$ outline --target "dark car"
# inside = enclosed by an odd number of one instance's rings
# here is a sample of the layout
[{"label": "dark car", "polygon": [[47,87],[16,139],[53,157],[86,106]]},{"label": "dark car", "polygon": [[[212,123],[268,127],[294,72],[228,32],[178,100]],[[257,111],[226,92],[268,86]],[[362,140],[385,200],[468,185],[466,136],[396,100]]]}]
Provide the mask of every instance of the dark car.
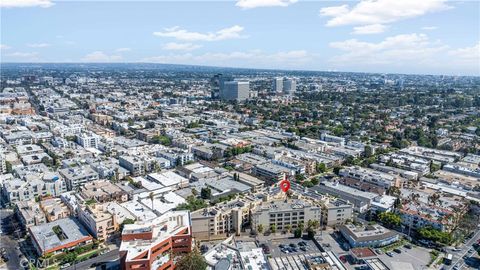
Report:
[{"label": "dark car", "polygon": [[305,252],[307,251],[307,248],[305,246],[301,246],[300,249],[301,250]]},{"label": "dark car", "polygon": [[400,254],[402,251],[400,249],[396,248],[394,249],[393,250],[393,251]]},{"label": "dark car", "polygon": [[410,244],[407,244],[403,246],[408,249],[412,249],[412,246]]},{"label": "dark car", "polygon": [[294,243],[290,243],[289,246],[292,247],[296,247],[296,244]]}]

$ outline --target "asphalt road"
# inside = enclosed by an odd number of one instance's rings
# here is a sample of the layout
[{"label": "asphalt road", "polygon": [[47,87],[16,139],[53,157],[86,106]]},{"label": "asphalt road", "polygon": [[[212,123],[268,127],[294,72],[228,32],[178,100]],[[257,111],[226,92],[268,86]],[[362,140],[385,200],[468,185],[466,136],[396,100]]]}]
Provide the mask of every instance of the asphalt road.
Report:
[{"label": "asphalt road", "polygon": [[21,269],[20,262],[20,257],[22,254],[19,248],[18,241],[13,239],[11,235],[7,235],[5,232],[5,227],[4,220],[11,217],[13,215],[13,211],[8,209],[1,209],[0,211],[1,227],[3,232],[0,236],[0,248],[5,248],[5,255],[9,260],[7,263],[7,268],[14,270]]},{"label": "asphalt road", "polygon": [[[461,250],[456,252],[452,251],[453,258],[451,266],[446,269],[452,269],[456,266],[460,269],[465,266],[465,261],[462,257],[468,254],[468,250],[472,248],[472,245],[480,239],[480,230],[477,230],[477,231],[473,237],[469,240],[467,242],[461,249]],[[470,257],[476,253],[476,252],[473,253],[469,255],[467,256]]]},{"label": "asphalt road", "polygon": [[106,262],[117,260],[119,259],[119,250],[115,249],[97,257],[81,262],[64,269],[68,270],[72,270],[89,269],[92,267],[90,267],[93,263]]}]

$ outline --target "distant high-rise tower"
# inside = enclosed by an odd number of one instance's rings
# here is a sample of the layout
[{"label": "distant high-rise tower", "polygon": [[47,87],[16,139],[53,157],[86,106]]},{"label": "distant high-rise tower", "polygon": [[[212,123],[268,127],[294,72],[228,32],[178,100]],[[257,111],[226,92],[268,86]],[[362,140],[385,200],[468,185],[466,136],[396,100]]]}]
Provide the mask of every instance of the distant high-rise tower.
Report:
[{"label": "distant high-rise tower", "polygon": [[272,87],[273,92],[280,93],[284,92],[283,91],[283,78],[278,77],[280,78],[275,78],[273,81],[273,89]]},{"label": "distant high-rise tower", "polygon": [[214,99],[219,99],[220,97],[221,88],[224,87],[224,83],[228,81],[234,81],[233,76],[229,75],[217,74],[213,76],[210,81],[211,87],[211,98]]},{"label": "distant high-rise tower", "polygon": [[294,79],[290,78],[285,78],[283,81],[283,88],[284,92],[290,95],[293,95],[295,93],[296,89],[296,81]]},{"label": "distant high-rise tower", "polygon": [[227,81],[223,83],[223,87],[220,88],[220,98],[223,100],[234,100],[241,101],[245,100],[249,98],[249,82],[247,81]]}]

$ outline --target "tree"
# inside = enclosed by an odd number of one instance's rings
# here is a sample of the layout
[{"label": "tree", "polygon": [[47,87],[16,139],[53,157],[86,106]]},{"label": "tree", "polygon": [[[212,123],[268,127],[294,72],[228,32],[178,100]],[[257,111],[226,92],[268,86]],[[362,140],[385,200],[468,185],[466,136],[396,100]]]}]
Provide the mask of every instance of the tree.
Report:
[{"label": "tree", "polygon": [[287,224],[285,228],[287,232],[291,232],[291,228],[292,229],[290,224]]},{"label": "tree", "polygon": [[337,175],[339,175],[339,170],[340,172],[341,167],[337,166],[333,168],[333,172]]},{"label": "tree", "polygon": [[452,236],[451,234],[447,232],[443,232],[430,226],[426,226],[428,227],[423,227],[418,229],[417,231],[419,234],[421,238],[444,244],[450,244],[452,241]]},{"label": "tree", "polygon": [[391,228],[394,227],[399,226],[401,222],[401,218],[399,215],[392,212],[383,212],[378,215],[379,220],[386,226]]},{"label": "tree", "polygon": [[261,224],[260,223],[257,227],[257,231],[258,233],[262,233],[264,229],[263,225]]},{"label": "tree", "polygon": [[202,188],[201,191],[201,195],[200,195],[202,199],[211,199],[211,189],[207,187],[206,188]]},{"label": "tree", "polygon": [[294,237],[296,238],[300,238],[302,235],[302,229],[300,228],[296,228],[294,231]]},{"label": "tree", "polygon": [[364,149],[364,155],[366,158],[370,158],[369,157],[373,156],[373,149],[370,145],[366,145]]},{"label": "tree", "polygon": [[154,194],[155,193],[151,192],[149,193],[149,197],[151,201],[151,207],[152,205],[151,209],[153,210],[154,208],[154,204],[153,206],[154,200]]},{"label": "tree", "polygon": [[275,233],[277,228],[276,229],[276,225],[272,224],[270,227],[270,231],[273,233]]},{"label": "tree", "polygon": [[325,164],[323,163],[319,163],[316,165],[316,169],[317,173],[323,173],[327,171],[327,168]]},{"label": "tree", "polygon": [[181,256],[177,261],[175,266],[177,266],[175,268],[179,270],[193,270],[202,269],[202,270],[207,268],[207,264],[204,258],[200,253],[199,251],[195,249],[191,252]]},{"label": "tree", "polygon": [[316,231],[312,228],[308,228],[307,231],[307,236],[309,239],[313,239],[315,235]]},{"label": "tree", "polygon": [[53,165],[53,160],[46,156],[42,158],[41,161],[44,164],[49,167]]}]

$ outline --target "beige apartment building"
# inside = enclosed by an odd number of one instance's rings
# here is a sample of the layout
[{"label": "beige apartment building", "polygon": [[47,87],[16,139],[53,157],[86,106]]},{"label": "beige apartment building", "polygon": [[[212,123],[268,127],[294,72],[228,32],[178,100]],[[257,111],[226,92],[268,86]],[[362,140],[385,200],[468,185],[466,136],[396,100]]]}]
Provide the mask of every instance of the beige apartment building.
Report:
[{"label": "beige apartment building", "polygon": [[86,206],[80,208],[78,212],[78,217],[82,223],[93,236],[99,240],[105,240],[119,229],[119,225],[116,220],[116,217],[108,212],[105,205],[101,204],[96,204],[92,205]]}]

